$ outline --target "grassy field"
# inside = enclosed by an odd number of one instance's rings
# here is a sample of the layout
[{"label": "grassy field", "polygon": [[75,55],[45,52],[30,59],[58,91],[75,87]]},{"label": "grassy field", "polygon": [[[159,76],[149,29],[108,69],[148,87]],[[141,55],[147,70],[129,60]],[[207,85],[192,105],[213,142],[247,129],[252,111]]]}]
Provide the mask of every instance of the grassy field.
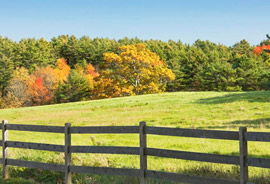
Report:
[{"label": "grassy field", "polygon": [[[21,124],[54,125],[63,126],[67,121],[74,126],[101,126],[138,125],[140,121],[146,121],[147,125],[173,127],[205,129],[230,130],[238,130],[239,126],[244,126],[248,127],[248,131],[269,131],[270,123],[270,92],[239,92],[235,93],[223,92],[177,92],[110,99],[54,105],[13,109],[6,109],[0,110],[0,115],[1,119],[6,119],[11,123]],[[147,145],[151,147],[219,154],[232,155],[238,155],[238,142],[234,141],[173,137],[172,136],[148,136]],[[239,168],[235,166],[229,165],[180,160],[149,157],[148,164],[149,169],[177,172],[207,176],[238,179],[239,175]],[[73,164],[98,166],[119,167],[139,168],[139,156],[132,156],[97,154],[72,154],[72,160]],[[90,134],[84,135],[72,135],[72,145],[94,145],[117,146],[139,146],[139,136],[130,134],[126,135]],[[23,168],[11,167],[11,176],[31,179],[29,183],[35,182],[40,183],[62,183],[63,179],[63,174],[56,172],[42,171]],[[10,157],[28,160],[57,163],[64,163],[64,154],[44,151],[39,151],[16,149],[10,149]],[[64,144],[64,138],[62,134],[38,133],[28,133],[9,131],[9,140],[15,141],[22,141],[58,144]],[[75,183],[138,183],[137,178],[87,175],[74,174],[73,179]],[[270,143],[258,143],[254,142],[248,144],[249,154],[256,157],[270,158]],[[256,183],[270,183],[270,170],[250,167],[250,180]],[[168,182],[156,181],[152,180],[148,183],[166,183]],[[14,181],[10,183],[17,183]]]}]

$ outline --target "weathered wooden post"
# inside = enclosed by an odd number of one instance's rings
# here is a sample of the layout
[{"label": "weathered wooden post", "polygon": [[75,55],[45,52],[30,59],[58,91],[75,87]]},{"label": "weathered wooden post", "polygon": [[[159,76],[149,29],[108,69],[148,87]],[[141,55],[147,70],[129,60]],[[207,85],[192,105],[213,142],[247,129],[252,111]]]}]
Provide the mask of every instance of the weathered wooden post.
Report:
[{"label": "weathered wooden post", "polygon": [[2,177],[5,179],[9,178],[8,177],[8,167],[7,163],[8,153],[8,148],[6,147],[6,143],[8,139],[8,133],[7,126],[8,122],[7,120],[3,120],[2,123],[2,148],[3,150],[2,155],[3,153],[2,158],[3,169],[3,173]]},{"label": "weathered wooden post", "polygon": [[146,122],[140,122],[139,130],[140,136],[140,184],[146,184],[147,182],[146,175],[145,177],[146,173],[145,175],[147,168],[147,155],[145,154],[145,150],[147,146],[147,142],[145,130],[146,126]]},{"label": "weathered wooden post", "polygon": [[239,142],[240,160],[240,184],[246,184],[248,181],[248,168],[247,161],[248,151],[246,135],[247,129],[246,127],[240,127],[239,130]]},{"label": "weathered wooden post", "polygon": [[71,136],[70,129],[71,125],[70,123],[66,123],[65,126],[65,184],[70,184],[72,183],[71,176],[70,168],[71,162]]}]

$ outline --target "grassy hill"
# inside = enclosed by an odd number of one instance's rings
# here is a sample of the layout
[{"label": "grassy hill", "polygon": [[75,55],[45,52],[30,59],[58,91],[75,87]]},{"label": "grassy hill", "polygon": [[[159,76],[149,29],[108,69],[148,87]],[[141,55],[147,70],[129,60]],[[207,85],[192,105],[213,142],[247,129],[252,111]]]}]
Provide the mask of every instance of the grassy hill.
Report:
[{"label": "grassy hill", "polygon": [[[138,125],[140,121],[146,121],[147,125],[156,126],[163,126],[187,128],[230,130],[237,130],[241,126],[247,126],[249,131],[253,130],[260,131],[269,131],[270,123],[270,92],[239,92],[235,93],[223,92],[178,92],[109,99],[44,106],[13,109],[4,109],[0,110],[0,115],[1,119],[7,119],[9,123],[24,124],[51,125],[64,126],[64,123],[68,122],[75,126],[98,126]],[[148,136],[148,145],[152,147],[220,154],[233,155],[238,155],[238,142],[217,140],[160,136]],[[211,164],[199,162],[149,157],[149,169],[162,170],[173,172],[191,173],[206,176],[238,178],[239,173],[239,168],[235,166],[218,164]],[[73,154],[73,164],[79,164],[101,166],[139,168],[139,156],[108,155],[102,154]],[[138,135],[88,135],[72,135],[72,145],[136,146],[140,145]],[[61,153],[55,153],[43,151],[39,151],[15,149],[10,149],[10,157],[36,161],[52,162],[57,163],[64,163],[64,155]],[[11,140],[57,144],[64,144],[64,139],[63,135],[46,133],[28,133],[9,131],[9,140]],[[43,172],[35,170],[12,167],[11,175],[18,177],[23,177],[34,178],[36,182],[42,181],[56,183],[62,183],[63,174],[55,172]],[[110,183],[122,183],[127,180],[131,183],[137,183],[136,179],[122,177],[96,176],[74,175],[74,183],[102,183],[110,181]],[[270,144],[264,143],[249,143],[249,153],[254,156],[270,158]],[[258,183],[270,183],[269,177],[270,173],[267,169],[250,168],[250,176],[252,180]],[[160,183],[156,181],[150,181],[153,183]]]}]

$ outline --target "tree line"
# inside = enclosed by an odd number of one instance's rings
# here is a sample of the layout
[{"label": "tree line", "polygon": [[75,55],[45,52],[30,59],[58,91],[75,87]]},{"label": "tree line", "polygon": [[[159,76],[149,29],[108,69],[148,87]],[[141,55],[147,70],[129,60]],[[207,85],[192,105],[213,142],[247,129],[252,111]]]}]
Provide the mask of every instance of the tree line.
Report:
[{"label": "tree line", "polygon": [[[67,35],[61,35],[50,40],[30,38],[16,42],[8,38],[0,37],[0,101],[1,107],[13,107],[35,105],[104,98],[170,91],[237,91],[270,90],[269,53],[262,50],[269,50],[270,40],[264,40],[256,47],[249,44],[245,39],[231,46],[227,46],[206,41],[197,40],[192,45],[184,44],[180,41],[143,40],[136,38],[124,38],[119,40],[103,38],[91,38],[87,36],[79,38]],[[11,95],[18,93],[17,97]]]}]

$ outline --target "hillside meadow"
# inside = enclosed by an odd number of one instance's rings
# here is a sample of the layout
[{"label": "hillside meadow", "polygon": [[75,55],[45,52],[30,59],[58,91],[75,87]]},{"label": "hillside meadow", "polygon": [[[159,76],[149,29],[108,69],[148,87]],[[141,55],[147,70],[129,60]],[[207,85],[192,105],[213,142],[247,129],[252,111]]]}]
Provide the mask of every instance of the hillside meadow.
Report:
[{"label": "hillside meadow", "polygon": [[[51,125],[63,126],[68,122],[75,126],[105,126],[138,125],[140,121],[146,121],[147,125],[152,126],[225,130],[237,130],[241,126],[246,126],[249,131],[269,131],[270,123],[270,92],[177,92],[173,93],[167,93],[98,100],[62,104],[11,109],[0,109],[0,118],[15,124]],[[217,140],[148,135],[147,140],[148,147],[162,148],[178,150],[231,155],[238,155],[238,141]],[[152,170],[161,170],[171,172],[178,172],[206,176],[239,179],[239,168],[233,165],[215,164],[200,162],[148,157],[148,168]],[[139,168],[139,156],[133,156],[102,154],[72,154],[72,161],[74,165],[87,165],[109,167],[118,167]],[[72,135],[72,145],[93,145],[116,146],[139,146],[139,136],[130,134],[121,135],[113,134],[86,134],[82,135]],[[11,179],[10,183],[63,183],[63,173],[45,171],[14,167],[10,167],[11,177],[28,179],[30,180]],[[64,163],[64,153],[16,149],[10,149],[10,158],[56,163]],[[55,144],[64,144],[64,135],[60,134],[9,131],[9,141],[22,141]],[[137,178],[110,176],[104,176],[73,174],[74,183],[138,183]],[[259,143],[253,142],[248,144],[249,155],[257,157],[270,158],[270,143]],[[249,167],[250,181],[257,183],[270,183],[270,170]],[[150,180],[149,183],[170,183],[161,181]]]}]

